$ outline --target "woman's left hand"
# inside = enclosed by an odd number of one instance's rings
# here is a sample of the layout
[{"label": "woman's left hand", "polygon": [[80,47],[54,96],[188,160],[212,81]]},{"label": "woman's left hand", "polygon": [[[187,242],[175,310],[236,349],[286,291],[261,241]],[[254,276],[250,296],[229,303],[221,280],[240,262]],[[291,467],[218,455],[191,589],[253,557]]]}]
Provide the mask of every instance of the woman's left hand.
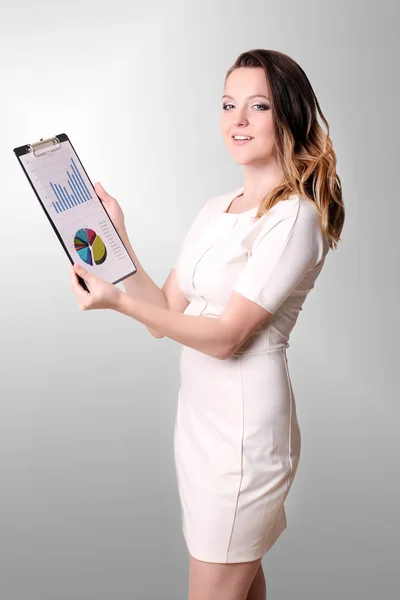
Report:
[{"label": "woman's left hand", "polygon": [[[79,307],[82,311],[96,309],[118,309],[120,299],[123,292],[113,284],[99,278],[87,271],[77,263],[70,266],[70,273],[71,285],[79,304]],[[90,292],[83,289],[78,280],[78,275],[84,280]]]}]

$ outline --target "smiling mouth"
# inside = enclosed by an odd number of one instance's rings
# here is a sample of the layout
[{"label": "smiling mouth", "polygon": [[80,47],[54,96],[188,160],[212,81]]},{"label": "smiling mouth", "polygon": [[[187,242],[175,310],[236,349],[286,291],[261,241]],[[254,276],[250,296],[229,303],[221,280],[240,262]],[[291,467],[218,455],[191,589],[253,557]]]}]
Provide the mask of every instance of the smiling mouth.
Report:
[{"label": "smiling mouth", "polygon": [[253,140],[255,138],[245,139],[235,139],[232,135],[232,140],[235,146],[241,146],[246,144]]}]

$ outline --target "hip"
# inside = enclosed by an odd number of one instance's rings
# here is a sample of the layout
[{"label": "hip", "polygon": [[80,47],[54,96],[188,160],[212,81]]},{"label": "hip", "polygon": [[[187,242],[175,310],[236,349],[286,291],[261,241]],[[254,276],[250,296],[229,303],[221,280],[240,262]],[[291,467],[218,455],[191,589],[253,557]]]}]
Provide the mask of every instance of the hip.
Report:
[{"label": "hip", "polygon": [[249,414],[252,408],[257,415],[264,414],[268,419],[268,414],[281,414],[286,415],[293,412],[295,399],[287,361],[286,347],[279,348],[266,352],[236,353],[224,360],[218,359],[183,345],[180,356],[180,395],[194,407],[198,406],[204,409],[216,410],[220,408],[224,411],[230,409],[235,404],[243,405]]}]

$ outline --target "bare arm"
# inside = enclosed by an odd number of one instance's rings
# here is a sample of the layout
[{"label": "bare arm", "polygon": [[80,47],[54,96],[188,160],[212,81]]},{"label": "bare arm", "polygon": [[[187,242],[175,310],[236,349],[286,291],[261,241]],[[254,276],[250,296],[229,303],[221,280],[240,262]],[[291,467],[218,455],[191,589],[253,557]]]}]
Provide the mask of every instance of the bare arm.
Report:
[{"label": "bare arm", "polygon": [[180,343],[209,355],[223,360],[230,357],[241,345],[246,338],[272,315],[262,307],[237,293],[233,292],[227,305],[219,318],[212,318],[182,314],[189,302],[180,289],[177,282],[175,269],[171,270],[165,283],[161,289],[154,283],[141,266],[126,236],[124,242],[138,269],[137,273],[123,281],[127,294],[121,294],[121,300],[117,310],[122,313],[135,319],[145,325],[154,337],[161,338],[166,336]]},{"label": "bare arm", "polygon": [[[137,272],[122,282],[128,296],[150,304],[154,306],[176,312],[183,313],[189,302],[180,289],[176,279],[176,274],[174,269],[171,270],[162,288],[159,288],[146,272],[140,263],[131,245],[126,230],[120,235],[129,253],[137,268]],[[157,338],[165,337],[164,334],[160,334],[154,327],[147,326],[147,328],[152,335]]]},{"label": "bare arm", "polygon": [[229,324],[218,318],[209,318],[205,316],[198,316],[183,314],[154,306],[125,294],[120,291],[120,299],[115,310],[132,318],[160,332],[160,337],[166,336],[184,345],[216,358],[223,359],[232,346],[232,332]]}]

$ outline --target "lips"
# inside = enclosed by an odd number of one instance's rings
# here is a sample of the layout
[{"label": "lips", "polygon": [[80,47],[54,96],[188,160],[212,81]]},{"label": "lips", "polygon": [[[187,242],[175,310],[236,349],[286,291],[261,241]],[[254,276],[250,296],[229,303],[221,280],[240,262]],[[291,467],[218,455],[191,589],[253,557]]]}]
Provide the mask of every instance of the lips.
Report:
[{"label": "lips", "polygon": [[242,139],[236,140],[233,136],[232,138],[233,144],[236,146],[241,146],[246,144],[253,140],[255,138],[246,139]]}]

